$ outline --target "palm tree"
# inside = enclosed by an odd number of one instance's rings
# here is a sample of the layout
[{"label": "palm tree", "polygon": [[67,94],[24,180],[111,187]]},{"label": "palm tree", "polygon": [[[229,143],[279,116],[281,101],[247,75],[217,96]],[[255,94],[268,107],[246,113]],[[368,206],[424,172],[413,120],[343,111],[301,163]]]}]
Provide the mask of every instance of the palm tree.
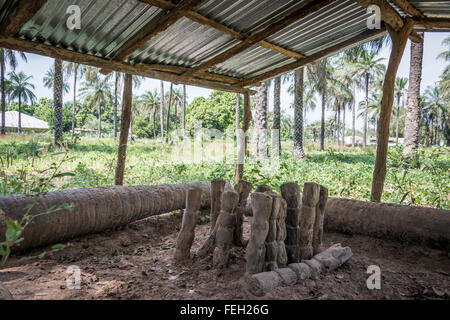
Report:
[{"label": "palm tree", "polygon": [[[420,103],[420,86],[422,74],[423,48],[423,42],[419,43],[411,42],[410,69],[407,103],[405,115],[404,144],[404,150],[403,152],[405,155],[414,153],[417,149],[419,145],[420,135],[420,120],[421,116]],[[423,37],[423,33],[419,34]]]},{"label": "palm tree", "polygon": [[[365,89],[365,100],[366,106],[368,106],[369,98],[369,87],[373,80],[378,77],[382,75],[385,71],[385,66],[382,62],[385,58],[376,58],[376,52],[374,51],[362,50],[357,58],[354,63],[357,71],[355,75],[357,76],[359,85],[360,87]],[[363,145],[364,149],[367,144],[367,111],[364,115]]]},{"label": "palm tree", "polygon": [[429,121],[429,125],[431,129],[431,144],[438,144],[439,136],[439,131],[443,131],[444,126],[443,119],[443,115],[445,114],[448,107],[443,100],[438,86],[432,87],[428,86],[424,93],[423,100],[423,109],[424,117]]},{"label": "palm tree", "polygon": [[64,67],[66,75],[72,75],[73,73],[73,96],[72,117],[72,127],[71,136],[72,140],[74,139],[75,135],[75,124],[77,109],[76,110],[77,83],[78,79],[83,76],[87,69],[87,67],[83,65],[77,63],[73,63],[67,62]]},{"label": "palm tree", "polygon": [[[46,88],[54,90],[55,75],[54,66],[52,66],[45,74],[43,78],[43,83]],[[63,77],[64,77],[62,85],[64,93],[68,93],[70,90],[70,86],[66,79],[67,73],[64,73],[64,69],[66,69],[65,64],[63,61]]]},{"label": "palm tree", "polygon": [[186,86],[187,85],[183,84],[183,121],[183,136],[186,128],[186,105],[187,101]]},{"label": "palm tree", "polygon": [[177,131],[178,129],[178,107],[181,106],[183,99],[183,93],[181,89],[179,88],[174,88],[173,91],[173,96],[172,96],[175,112],[175,127]]},{"label": "palm tree", "polygon": [[280,108],[281,102],[280,98],[281,90],[281,77],[279,76],[274,79],[274,95],[273,118],[273,130],[277,132],[272,134],[272,146],[273,152],[276,157],[279,157],[281,153],[281,149],[280,120]]},{"label": "palm tree", "polygon": [[406,85],[408,81],[408,79],[403,77],[397,77],[395,83],[394,94],[397,99],[396,118],[396,141],[398,144],[399,134],[399,122],[400,108],[401,108],[400,104],[400,100],[404,95],[406,92]]},{"label": "palm tree", "polygon": [[258,158],[263,159],[268,158],[268,152],[267,131],[268,127],[267,114],[267,88],[268,84],[265,80],[257,89],[255,104],[255,111],[254,124],[256,137],[255,142],[254,149],[256,154]]},{"label": "palm tree", "polygon": [[168,103],[167,117],[166,122],[166,134],[165,141],[167,144],[169,137],[169,133],[170,115],[170,111],[172,102],[173,88],[173,84],[171,81],[170,86],[170,87],[168,95]]},{"label": "palm tree", "polygon": [[63,133],[63,113],[62,115],[63,99],[64,80],[63,71],[63,63],[61,59],[55,59],[54,66],[54,80],[53,84],[54,100],[54,141],[56,146],[60,145]]},{"label": "palm tree", "polygon": [[111,106],[113,99],[111,85],[107,77],[98,76],[83,83],[82,88],[80,88],[80,96],[88,106],[97,107],[98,119],[98,137],[101,138],[102,124],[101,118],[102,114],[102,106],[110,104]]},{"label": "palm tree", "polygon": [[1,122],[2,124],[0,134],[4,135],[6,132],[5,128],[6,126],[6,95],[5,78],[6,66],[9,65],[14,71],[17,66],[18,62],[17,63],[16,53],[18,53],[21,58],[27,63],[27,57],[23,52],[0,48],[0,66],[1,72],[0,70],[1,94],[2,96],[1,101]]},{"label": "palm tree", "polygon": [[152,92],[153,91],[146,91],[140,98],[140,106],[143,114],[146,114],[149,118],[149,122],[150,120],[150,116],[152,116],[153,120],[153,129],[154,137],[156,138],[157,129],[156,126],[156,118],[158,107],[160,103],[160,97],[156,89]]},{"label": "palm tree", "polygon": [[26,103],[28,102],[32,103],[36,100],[36,96],[34,95],[33,91],[36,87],[29,81],[34,77],[28,76],[21,72],[17,74],[13,71],[8,74],[11,85],[11,99],[18,99],[19,109],[18,129],[18,133],[21,133],[22,124],[21,121],[21,112],[22,102]]},{"label": "palm tree", "polygon": [[303,149],[303,109],[304,71],[304,67],[295,70],[295,86],[294,109],[294,139],[293,154],[295,158],[302,159],[306,156]]},{"label": "palm tree", "polygon": [[160,118],[161,136],[162,141],[164,138],[164,100],[164,83],[161,79],[160,86],[160,98],[161,96],[160,103]]}]

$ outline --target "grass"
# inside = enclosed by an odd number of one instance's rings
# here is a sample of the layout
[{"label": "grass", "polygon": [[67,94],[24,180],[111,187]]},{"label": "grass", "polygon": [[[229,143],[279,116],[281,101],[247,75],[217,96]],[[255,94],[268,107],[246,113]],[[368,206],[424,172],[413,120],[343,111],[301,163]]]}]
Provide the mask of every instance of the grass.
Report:
[{"label": "grass", "polygon": [[[110,138],[100,139],[85,136],[66,153],[52,149],[50,135],[22,136],[11,135],[0,139],[0,195],[35,192],[41,181],[46,177],[49,167],[59,165],[61,174],[52,181],[48,191],[70,188],[92,187],[113,185],[116,160],[117,142]],[[316,144],[306,143],[305,150],[307,157],[301,161],[294,159],[291,155],[292,144],[284,141],[282,156],[278,165],[252,160],[246,162],[244,178],[255,184],[267,184],[278,190],[283,182],[294,181],[301,185],[307,181],[313,181],[328,187],[330,196],[350,198],[369,201],[373,169],[375,161],[375,147],[371,146],[365,150],[345,148],[329,145],[326,151],[320,152]],[[208,151],[208,159],[201,159],[201,153],[186,141],[181,148],[179,142],[169,145],[153,140],[138,140],[129,144],[128,148],[125,175],[125,185],[146,185],[187,182],[205,180],[220,177],[233,180],[235,161],[233,153],[225,159],[220,159],[223,154],[223,144],[215,142],[204,143],[203,149]],[[388,169],[382,201],[388,202],[450,209],[450,149],[446,147],[436,147],[420,150],[413,168],[406,166],[406,162],[401,153],[401,147],[390,147],[387,165]],[[193,161],[181,161],[183,155]]]}]

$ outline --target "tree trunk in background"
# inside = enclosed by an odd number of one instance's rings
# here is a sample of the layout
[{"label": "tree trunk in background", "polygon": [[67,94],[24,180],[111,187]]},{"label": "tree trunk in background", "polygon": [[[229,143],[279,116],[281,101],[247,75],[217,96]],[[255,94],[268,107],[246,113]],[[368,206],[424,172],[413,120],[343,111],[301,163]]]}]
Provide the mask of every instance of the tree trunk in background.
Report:
[{"label": "tree trunk in background", "polygon": [[75,126],[76,108],[76,89],[77,85],[78,69],[78,65],[75,65],[74,70],[74,90],[73,99],[72,118],[72,126],[71,139],[73,140],[75,136]]},{"label": "tree trunk in background", "polygon": [[21,100],[21,96],[19,93],[18,101],[19,105],[17,106],[19,106],[18,121],[18,133],[20,134],[22,130],[22,120],[21,122],[22,117],[21,117],[22,115],[21,105],[22,106]]},{"label": "tree trunk in background", "polygon": [[353,84],[353,94],[354,100],[353,98],[352,115],[352,147],[355,148],[356,144],[355,138],[356,132],[356,84]]},{"label": "tree trunk in background", "polygon": [[127,145],[131,119],[132,110],[132,75],[126,73],[125,78],[123,95],[122,104],[122,110],[121,123],[117,163],[115,175],[115,185],[123,185],[123,184],[126,156]]},{"label": "tree trunk in background", "polygon": [[114,131],[114,137],[116,140],[117,136],[117,116],[118,98],[118,91],[119,85],[120,73],[116,72],[115,73],[115,91],[114,96],[115,98],[114,103],[114,117],[113,121]]},{"label": "tree trunk in background", "polygon": [[161,136],[162,141],[164,138],[164,83],[161,79],[160,101],[160,120]]},{"label": "tree trunk in background", "polygon": [[[422,73],[423,47],[423,42],[419,43],[411,42],[410,71],[407,103],[405,116],[404,139],[404,155],[415,152],[419,146],[420,138],[420,120],[421,116],[420,101],[420,88]],[[423,38],[423,33],[419,33],[420,34]]]},{"label": "tree trunk in background", "polygon": [[369,83],[369,75],[370,74],[366,73],[365,78],[365,101],[364,120],[363,139],[363,148],[366,148],[367,144],[367,135],[368,117],[368,113],[367,115],[368,109],[368,102],[369,96],[368,98],[369,87],[368,89]]},{"label": "tree trunk in background", "polygon": [[346,117],[346,107],[344,103],[343,110],[343,118],[342,135],[342,146],[345,147],[345,131],[346,123],[345,125]]},{"label": "tree trunk in background", "polygon": [[170,117],[170,113],[172,101],[173,87],[173,83],[171,83],[170,86],[169,96],[168,107],[166,123],[166,133],[165,142],[168,143],[169,135]]},{"label": "tree trunk in background", "polygon": [[102,130],[102,123],[101,118],[102,114],[101,105],[100,103],[98,106],[98,123],[99,121],[98,126],[98,138],[101,138]]},{"label": "tree trunk in background", "polygon": [[340,145],[340,105],[338,105],[337,108],[337,128],[336,132],[337,138],[337,143],[339,147]]},{"label": "tree trunk in background", "polygon": [[186,112],[186,85],[183,84],[183,135],[186,128],[186,118],[185,120]]},{"label": "tree trunk in background", "polygon": [[321,89],[322,108],[321,113],[321,129],[320,146],[320,150],[322,151],[324,150],[325,130],[325,119],[326,97],[326,68],[327,60],[326,58],[319,62],[321,67],[320,66],[321,79],[320,81],[322,82]]},{"label": "tree trunk in background", "polygon": [[3,55],[3,57],[0,57],[0,65],[1,73],[0,71],[1,80],[0,78],[1,84],[1,132],[0,132],[2,135],[6,134],[6,122],[5,124],[6,118],[6,109],[5,88],[5,71],[4,54],[2,49],[1,52]]},{"label": "tree trunk in background", "polygon": [[389,34],[392,40],[392,47],[388,65],[383,84],[383,94],[381,102],[380,115],[378,126],[378,136],[376,158],[375,166],[373,174],[371,197],[372,201],[380,202],[383,190],[386,173],[386,160],[388,148],[389,132],[390,119],[392,111],[392,107],[394,98],[394,87],[397,71],[409,36],[413,28],[414,24],[412,20],[406,20],[405,24],[399,32],[394,31],[388,27]]},{"label": "tree trunk in background", "polygon": [[62,110],[63,88],[63,80],[62,59],[55,59],[54,64],[54,84],[53,88],[54,90],[54,139],[55,145],[60,145],[63,133],[62,122],[63,121],[62,116]]},{"label": "tree trunk in background", "polygon": [[399,137],[399,120],[400,104],[400,96],[398,96],[397,98],[397,102],[396,119],[396,142],[398,145]]},{"label": "tree trunk in background", "polygon": [[244,164],[248,146],[248,139],[247,134],[252,116],[250,104],[250,97],[248,93],[244,93],[244,110],[242,128],[242,132],[241,130],[242,135],[238,135],[238,145],[237,143],[238,151],[238,160],[236,166],[234,181],[236,186],[238,185],[239,181],[243,179]]},{"label": "tree trunk in background", "polygon": [[280,107],[281,103],[280,99],[281,85],[281,77],[276,77],[274,80],[274,90],[273,123],[272,142],[272,146],[273,154],[278,158],[281,154],[281,135],[280,112]]},{"label": "tree trunk in background", "polygon": [[304,79],[304,67],[295,70],[295,81],[294,88],[295,92],[294,103],[294,141],[293,154],[295,158],[302,159],[306,156],[305,155],[303,147],[303,101]]},{"label": "tree trunk in background", "polygon": [[153,111],[153,136],[156,140],[156,109],[154,106]]},{"label": "tree trunk in background", "polygon": [[256,138],[255,141],[255,150],[256,156],[260,159],[268,159],[268,152],[267,129],[267,82],[262,82],[260,87],[257,88],[256,96],[255,109],[255,120],[254,122]]}]

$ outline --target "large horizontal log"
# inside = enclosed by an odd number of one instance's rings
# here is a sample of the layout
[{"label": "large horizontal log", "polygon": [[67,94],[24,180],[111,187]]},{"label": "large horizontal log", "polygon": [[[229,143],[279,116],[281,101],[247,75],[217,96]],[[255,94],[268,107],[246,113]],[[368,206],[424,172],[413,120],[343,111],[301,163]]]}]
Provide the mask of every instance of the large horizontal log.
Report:
[{"label": "large horizontal log", "polygon": [[347,199],[329,198],[327,204],[325,218],[325,226],[326,230],[344,233],[357,234],[381,238],[403,241],[432,246],[443,249],[450,249],[450,210],[443,210],[439,209],[360,201]]},{"label": "large horizontal log", "polygon": [[[151,216],[170,212],[185,208],[186,194],[190,188],[200,188],[202,192],[202,206],[210,206],[210,182],[205,182],[181,184],[152,186],[136,186],[130,187],[120,186],[66,190],[48,193],[40,197],[30,212],[30,216],[44,212],[53,206],[60,206],[64,204],[73,205],[73,209],[60,211],[37,217],[24,229],[24,239],[19,248],[24,249],[60,242],[77,236],[99,232],[115,227],[123,226],[135,221]],[[0,211],[4,212],[5,216],[0,215],[0,241],[4,241],[5,233],[5,228],[4,218],[20,221],[25,214],[29,206],[35,201],[36,197],[32,195],[13,195],[0,197]]]}]

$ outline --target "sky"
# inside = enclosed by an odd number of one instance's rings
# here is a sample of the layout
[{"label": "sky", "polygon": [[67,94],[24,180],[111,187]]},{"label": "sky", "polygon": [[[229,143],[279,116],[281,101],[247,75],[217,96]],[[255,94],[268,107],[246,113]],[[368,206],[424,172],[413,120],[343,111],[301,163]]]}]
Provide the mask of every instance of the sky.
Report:
[{"label": "sky", "polygon": [[[441,59],[437,59],[438,54],[443,51],[448,49],[443,46],[442,42],[446,37],[450,36],[450,32],[426,32],[424,42],[423,72],[422,74],[421,91],[423,92],[427,86],[431,86],[438,81],[440,76],[445,68],[446,62]],[[27,53],[28,63],[20,61],[16,71],[22,71],[28,75],[34,76],[32,80],[36,88],[35,95],[39,98],[45,97],[53,99],[53,92],[43,86],[42,80],[47,70],[49,70],[53,64],[54,59]],[[410,41],[408,41],[397,75],[408,78],[409,74],[410,46]],[[289,107],[293,102],[293,97],[287,93],[288,84],[282,84],[281,91],[281,107],[288,114],[293,115],[293,110]],[[208,89],[191,86],[187,86],[188,104],[196,97],[202,96],[206,97],[213,91]],[[135,94],[139,95],[148,90],[160,89],[160,81],[153,79],[146,79],[136,91]],[[320,107],[315,110],[306,114],[306,122],[310,123],[320,119]],[[385,64],[387,64],[391,48],[387,47],[380,52],[379,57],[385,58]],[[269,111],[273,110],[273,86],[269,90]],[[64,96],[64,101],[71,101],[73,93],[72,81],[69,81],[71,88],[70,92]],[[356,99],[358,104],[364,97],[364,93],[358,90]],[[351,126],[351,116],[346,116],[346,127]],[[362,121],[357,121],[357,128],[362,129]],[[326,112],[326,118],[333,116],[331,112]],[[166,81],[164,85],[166,90],[170,87]],[[317,99],[318,104],[321,99]]]}]

